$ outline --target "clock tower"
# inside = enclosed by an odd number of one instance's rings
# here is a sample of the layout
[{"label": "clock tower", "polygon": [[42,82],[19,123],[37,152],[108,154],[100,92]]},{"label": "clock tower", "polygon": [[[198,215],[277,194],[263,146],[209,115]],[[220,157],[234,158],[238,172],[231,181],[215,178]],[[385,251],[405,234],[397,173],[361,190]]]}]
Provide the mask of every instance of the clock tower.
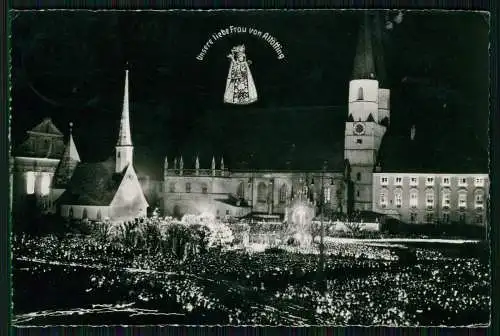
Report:
[{"label": "clock tower", "polygon": [[350,178],[352,182],[352,200],[354,210],[371,210],[373,197],[372,192],[372,177],[377,158],[378,151],[383,137],[389,124],[390,111],[389,106],[390,90],[383,88],[383,70],[380,43],[381,26],[378,21],[377,14],[369,14],[365,12],[360,28],[352,78],[349,84],[348,109],[348,117],[345,128],[344,158],[349,161],[350,169]]}]

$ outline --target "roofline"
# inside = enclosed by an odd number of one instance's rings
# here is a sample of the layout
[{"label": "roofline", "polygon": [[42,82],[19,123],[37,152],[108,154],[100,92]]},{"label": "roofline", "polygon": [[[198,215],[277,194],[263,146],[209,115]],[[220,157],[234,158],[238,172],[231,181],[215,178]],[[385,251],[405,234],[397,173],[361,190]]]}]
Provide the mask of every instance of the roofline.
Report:
[{"label": "roofline", "polygon": [[29,131],[25,131],[29,134],[43,135],[47,136],[56,137],[64,137],[64,134],[58,134],[48,133],[32,131],[31,130]]},{"label": "roofline", "polygon": [[51,161],[60,161],[60,159],[54,159],[38,157],[32,157],[18,156],[14,156],[14,159],[18,159],[35,160]]},{"label": "roofline", "polygon": [[484,175],[489,176],[489,173],[479,172],[461,172],[457,173],[439,172],[426,171],[420,172],[413,172],[403,171],[405,172],[399,171],[401,172],[395,171],[385,171],[380,172],[374,172],[373,174],[381,175],[386,174],[395,174],[407,176],[414,175],[437,175],[441,176],[454,175]]}]

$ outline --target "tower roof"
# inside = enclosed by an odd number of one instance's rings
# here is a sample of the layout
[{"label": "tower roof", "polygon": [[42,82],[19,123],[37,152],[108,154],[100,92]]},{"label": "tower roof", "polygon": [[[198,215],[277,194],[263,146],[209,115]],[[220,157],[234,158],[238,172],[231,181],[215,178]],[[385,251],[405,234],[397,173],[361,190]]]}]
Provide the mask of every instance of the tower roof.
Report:
[{"label": "tower roof", "polygon": [[52,118],[45,118],[44,120],[29,131],[26,133],[36,133],[50,136],[50,135],[54,136],[63,137],[63,133],[55,126],[51,119]]},{"label": "tower roof", "polygon": [[67,185],[69,182],[77,165],[81,161],[72,136],[72,132],[71,128],[73,123],[70,123],[70,129],[69,138],[62,156],[54,176],[54,180],[53,187],[57,188],[61,188]]},{"label": "tower roof", "polygon": [[354,61],[352,79],[373,79],[384,80],[385,74],[383,61],[382,40],[382,31],[379,15],[378,13],[369,13],[367,10],[363,15],[360,26],[358,35],[358,39]]},{"label": "tower roof", "polygon": [[131,133],[130,128],[129,105],[129,71],[127,68],[125,72],[124,96],[123,101],[122,114],[120,124],[119,134],[117,144],[117,146],[132,146]]}]

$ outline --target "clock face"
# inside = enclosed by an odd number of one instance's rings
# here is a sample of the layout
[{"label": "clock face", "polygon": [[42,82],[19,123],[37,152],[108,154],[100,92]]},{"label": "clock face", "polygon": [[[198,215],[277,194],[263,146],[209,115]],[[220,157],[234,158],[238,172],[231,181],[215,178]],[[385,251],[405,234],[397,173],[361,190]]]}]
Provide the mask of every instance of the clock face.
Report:
[{"label": "clock face", "polygon": [[365,128],[363,124],[362,123],[358,123],[354,125],[354,132],[357,134],[363,134],[365,130]]}]

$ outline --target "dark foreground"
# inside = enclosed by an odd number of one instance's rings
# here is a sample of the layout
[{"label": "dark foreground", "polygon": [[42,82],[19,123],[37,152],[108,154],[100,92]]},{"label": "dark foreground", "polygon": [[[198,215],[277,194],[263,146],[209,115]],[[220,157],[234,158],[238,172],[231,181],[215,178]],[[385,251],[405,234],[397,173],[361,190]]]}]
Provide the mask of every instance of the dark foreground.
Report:
[{"label": "dark foreground", "polygon": [[13,272],[14,294],[14,324],[19,325],[139,325],[149,324],[300,325],[441,325],[456,326],[489,324],[490,307],[489,292],[490,281],[486,253],[483,247],[474,245],[420,246],[369,246],[349,244],[331,244],[322,277],[326,281],[318,282],[317,255],[293,253],[278,250],[252,254],[242,251],[208,251],[196,257],[180,262],[162,254],[133,254],[122,248],[95,243],[85,238],[58,239],[46,238],[23,242],[14,252]]}]

